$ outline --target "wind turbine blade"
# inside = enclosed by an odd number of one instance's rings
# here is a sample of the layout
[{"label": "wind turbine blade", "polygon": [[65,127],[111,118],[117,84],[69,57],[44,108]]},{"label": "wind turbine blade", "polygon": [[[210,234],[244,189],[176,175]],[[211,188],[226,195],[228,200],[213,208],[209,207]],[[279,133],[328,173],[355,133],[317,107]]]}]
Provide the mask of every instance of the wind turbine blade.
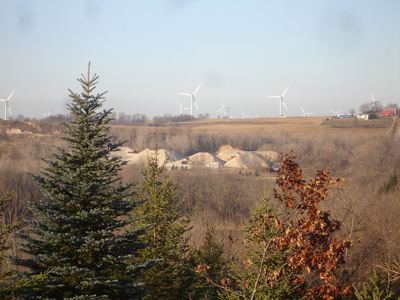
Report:
[{"label": "wind turbine blade", "polygon": [[179,93],[178,94],[182,95],[193,96],[191,94],[185,93]]},{"label": "wind turbine blade", "polygon": [[287,87],[281,96],[282,98],[284,96],[289,87],[288,85]]},{"label": "wind turbine blade", "polygon": [[272,98],[276,98],[280,99],[282,97],[278,96],[267,96]]},{"label": "wind turbine blade", "polygon": [[179,100],[178,103],[181,109],[184,107],[180,104]]},{"label": "wind turbine blade", "polygon": [[11,97],[15,91],[16,90],[14,90],[7,99],[6,101],[8,101]]},{"label": "wind turbine blade", "polygon": [[199,111],[198,105],[197,104],[195,100],[193,99],[195,105],[197,110]]},{"label": "wind turbine blade", "polygon": [[373,101],[375,104],[375,100],[372,93],[370,93]]},{"label": "wind turbine blade", "polygon": [[200,84],[194,92],[193,95],[196,94],[196,93],[199,89],[201,87],[202,83],[200,83]]},{"label": "wind turbine blade", "polygon": [[288,110],[288,109],[284,101],[282,100],[283,105],[285,106],[286,110]]},{"label": "wind turbine blade", "polygon": [[304,109],[300,106],[301,109],[303,113],[305,113]]}]

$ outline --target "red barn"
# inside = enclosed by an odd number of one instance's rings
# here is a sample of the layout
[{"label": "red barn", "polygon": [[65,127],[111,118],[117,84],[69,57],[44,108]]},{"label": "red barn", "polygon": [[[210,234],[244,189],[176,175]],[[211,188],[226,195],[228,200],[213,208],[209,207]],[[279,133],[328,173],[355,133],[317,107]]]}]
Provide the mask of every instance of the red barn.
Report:
[{"label": "red barn", "polygon": [[376,113],[380,116],[382,116],[388,118],[398,115],[397,108],[392,108]]}]

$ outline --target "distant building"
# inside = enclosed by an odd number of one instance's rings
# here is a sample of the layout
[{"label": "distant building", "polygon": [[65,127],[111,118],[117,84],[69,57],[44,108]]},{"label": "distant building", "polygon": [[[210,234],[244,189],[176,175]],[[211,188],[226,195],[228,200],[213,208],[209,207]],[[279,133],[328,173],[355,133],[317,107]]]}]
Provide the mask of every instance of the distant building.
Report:
[{"label": "distant building", "polygon": [[220,162],[211,162],[205,165],[207,168],[216,169],[220,169],[218,168],[222,165],[221,164]]},{"label": "distant building", "polygon": [[352,117],[354,115],[350,114],[339,114],[338,117],[339,119],[348,118]]},{"label": "distant building", "polygon": [[356,118],[363,120],[368,120],[369,118],[369,114],[360,114],[355,116],[358,117]]},{"label": "distant building", "polygon": [[396,108],[388,108],[385,110],[377,113],[378,116],[383,117],[390,118],[395,116],[398,115],[398,109]]}]

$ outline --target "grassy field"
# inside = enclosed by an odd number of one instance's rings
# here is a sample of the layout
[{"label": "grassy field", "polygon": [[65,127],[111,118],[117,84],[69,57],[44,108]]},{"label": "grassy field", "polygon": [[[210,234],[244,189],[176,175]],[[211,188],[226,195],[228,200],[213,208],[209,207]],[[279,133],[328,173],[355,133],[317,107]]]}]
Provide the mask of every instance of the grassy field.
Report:
[{"label": "grassy field", "polygon": [[[391,128],[394,119],[357,120],[355,119],[331,119],[328,117],[320,116],[318,117],[304,117],[282,118],[235,119],[228,120],[224,119],[196,119],[192,121],[180,122],[173,122],[154,125],[150,120],[147,126],[136,126],[133,128],[141,128],[146,127],[149,131],[156,132],[163,132],[174,129],[196,133],[207,133],[230,132],[241,133],[262,131],[265,132],[307,133],[334,129],[336,132],[343,128],[347,132],[352,129],[360,133],[359,129],[370,129],[367,134],[378,134]],[[132,128],[132,126],[115,126],[117,128]]]}]

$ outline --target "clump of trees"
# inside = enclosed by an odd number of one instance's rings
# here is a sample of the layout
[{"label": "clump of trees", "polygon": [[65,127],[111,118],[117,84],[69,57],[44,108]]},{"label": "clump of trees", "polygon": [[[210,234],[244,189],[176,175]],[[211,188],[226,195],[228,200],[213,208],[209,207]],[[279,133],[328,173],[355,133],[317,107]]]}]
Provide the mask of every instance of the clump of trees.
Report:
[{"label": "clump of trees", "polygon": [[[331,218],[329,212],[321,210],[320,205],[328,196],[328,187],[337,185],[340,180],[333,180],[327,171],[317,171],[315,178],[308,183],[302,178],[302,170],[294,160],[293,153],[280,157],[282,166],[279,171],[276,182],[280,190],[274,189],[274,198],[284,205],[284,211],[279,215],[271,209],[267,196],[263,194],[263,205],[254,212],[245,231],[246,235],[243,244],[245,248],[245,255],[241,264],[234,263],[232,271],[228,277],[215,284],[221,288],[226,299],[343,299],[351,292],[351,286],[338,280],[337,276],[340,269],[345,262],[345,251],[350,248],[350,240],[336,236],[340,230],[341,222]],[[201,264],[198,269],[199,273],[205,272],[210,266]]]},{"label": "clump of trees", "polygon": [[68,149],[57,147],[57,152],[52,155],[54,160],[45,160],[47,166],[41,175],[32,175],[33,179],[41,189],[47,200],[30,203],[35,218],[29,221],[30,226],[18,236],[23,240],[21,251],[29,255],[24,257],[19,256],[12,259],[15,265],[27,268],[26,278],[31,279],[45,272],[46,276],[37,280],[35,286],[27,285],[21,288],[18,292],[21,297],[29,299],[132,299],[143,294],[143,288],[138,276],[139,271],[152,266],[154,260],[138,261],[139,251],[147,246],[141,238],[149,226],[140,226],[132,227],[133,219],[129,216],[140,203],[130,200],[133,193],[132,184],[122,184],[118,174],[125,162],[116,156],[110,156],[110,152],[118,149],[123,143],[111,143],[108,134],[108,125],[111,119],[111,110],[100,111],[105,93],[93,94],[98,78],[97,74],[90,76],[90,63],[87,75],[78,80],[84,92],[78,94],[71,91],[72,104],[68,105],[73,118],[72,122],[64,123],[65,129],[64,140],[68,142]]}]

